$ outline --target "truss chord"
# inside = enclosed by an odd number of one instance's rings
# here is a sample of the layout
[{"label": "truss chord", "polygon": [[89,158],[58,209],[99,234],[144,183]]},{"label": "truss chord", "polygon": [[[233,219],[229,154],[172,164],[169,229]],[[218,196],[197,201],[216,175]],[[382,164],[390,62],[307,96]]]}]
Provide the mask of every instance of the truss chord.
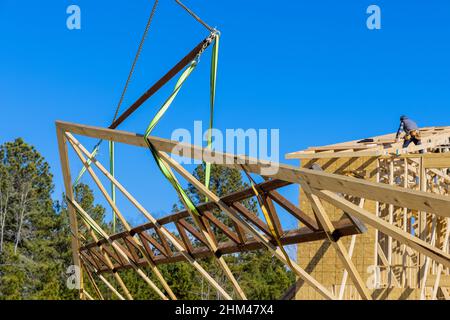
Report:
[{"label": "truss chord", "polygon": [[108,235],[81,207],[76,201],[73,200],[69,202],[75,208],[77,213],[81,216],[83,216],[87,219],[84,220],[92,226],[96,226],[94,227],[101,232],[100,235],[106,239],[107,239],[111,246],[113,246],[126,261],[131,264],[136,271],[153,290],[164,300],[169,300],[161,291],[145,273],[141,269],[119,246],[117,243],[110,239]]},{"label": "truss chord", "polygon": [[[380,172],[358,172],[358,179],[341,175],[351,171],[343,171],[346,164],[338,165],[338,173],[318,172],[281,165],[271,177],[279,180],[270,180],[255,186],[260,194],[266,197],[264,204],[270,213],[276,215],[269,202],[274,201],[304,224],[305,216],[291,204],[283,202],[276,189],[289,184],[305,184],[310,187],[309,202],[316,206],[315,215],[323,221],[318,225],[284,232],[273,220],[272,227],[280,234],[284,235],[278,238],[283,245],[329,238],[337,252],[346,267],[341,285],[335,284],[330,291],[318,282],[296,264],[292,266],[295,273],[324,297],[330,299],[343,298],[345,288],[344,275],[352,277],[354,288],[344,295],[354,298],[358,291],[361,296],[371,298],[372,292],[361,294],[365,283],[354,279],[358,275],[352,267],[351,258],[358,243],[355,227],[348,219],[333,223],[319,203],[324,201],[332,205],[340,212],[345,212],[356,217],[381,234],[377,258],[382,264],[391,266],[384,275],[395,289],[407,285],[414,291],[414,273],[417,254],[424,255],[423,276],[420,280],[420,292],[423,298],[447,297],[448,269],[450,265],[445,227],[450,211],[450,201],[445,183],[448,179],[446,172],[429,166],[445,165],[447,160],[437,162],[438,156],[428,152],[424,155],[407,154],[396,157],[381,156],[391,168],[393,163],[395,170],[385,170],[385,165]],[[145,266],[147,255],[156,264],[188,260],[194,268],[199,263],[195,260],[204,257],[257,249],[264,247],[272,251],[276,257],[289,267],[288,262],[270,231],[269,224],[259,221],[244,211],[237,210],[239,202],[255,194],[253,188],[219,198],[165,153],[179,148],[179,143],[150,136],[145,141],[141,136],[124,132],[57,122],[57,131],[65,184],[71,187],[66,178],[70,176],[67,157],[66,139],[87,158],[82,160],[85,167],[94,165],[123,193],[117,181],[95,158],[95,154],[87,152],[69,132],[82,135],[140,146],[148,146],[147,141],[152,144],[167,170],[174,169],[211,201],[196,206],[202,228],[198,229],[182,220],[191,215],[187,209],[157,220],[150,216],[148,223],[91,243],[87,243],[77,250],[80,263],[86,264],[98,276],[128,268]],[[246,173],[261,174],[261,169],[269,163],[244,157],[213,152],[207,148],[185,145],[191,152],[192,158],[222,157],[227,167],[241,169],[241,164],[246,163]],[[218,207],[230,217],[237,232],[220,225],[208,211]],[[380,218],[367,211],[371,204],[366,209],[353,203],[358,197],[379,202]],[[145,238],[145,233],[153,228],[161,239],[161,251],[152,252],[152,243]],[[67,193],[70,218],[72,209],[84,224],[91,221],[74,209],[73,194]],[[78,247],[83,236],[73,226],[76,220],[72,219],[70,232],[74,243]],[[164,224],[175,223],[181,238],[177,239],[165,230]],[[214,230],[225,233],[229,242],[217,242],[209,223],[215,224]],[[418,211],[427,212],[427,219],[419,224],[410,220],[410,216],[417,216]],[[165,253],[163,239],[168,239],[179,252]],[[342,236],[353,235],[349,249],[339,246]],[[428,231],[428,235],[422,239],[410,234],[413,229],[416,233],[418,227]],[[199,246],[193,247],[185,231],[200,240]],[[93,298],[82,285],[79,296],[84,299]],[[393,240],[389,250],[381,246],[390,236]],[[374,183],[364,180],[377,174],[380,183]],[[128,193],[127,197],[141,212],[139,203]],[[288,296],[296,295],[296,287],[292,287]],[[130,237],[130,233],[139,239],[139,245]],[[420,182],[414,181],[419,174],[423,177]],[[440,138],[428,143],[442,143]],[[394,268],[402,268],[400,273],[394,273]],[[210,281],[214,288],[223,294],[218,287]],[[422,191],[412,190],[419,187],[422,183]],[[88,270],[84,268],[84,272],[89,280]],[[211,241],[215,249],[208,248]],[[403,263],[397,260],[400,253]],[[144,216],[150,215],[144,208]],[[362,164],[358,170],[365,170]],[[403,165],[404,169],[399,170],[399,165]],[[333,160],[333,152],[328,156]],[[202,274],[207,281],[209,276]],[[396,276],[402,277],[400,283]],[[246,239],[241,238],[248,232]],[[118,241],[125,241],[122,246]]]},{"label": "truss chord", "polygon": [[247,171],[243,165],[240,165],[243,171],[249,180],[254,193],[258,200],[258,202],[265,218],[271,234],[275,240],[279,248],[282,252],[290,268],[294,269],[290,258],[280,240],[282,230],[280,231],[281,228],[275,228],[276,224],[272,215],[274,211],[274,207],[270,212],[266,206],[268,198],[263,199],[261,195],[256,186],[255,182],[251,176]]},{"label": "truss chord", "polygon": [[[181,175],[192,184],[202,193],[207,197],[214,200],[222,210],[228,214],[230,218],[241,224],[246,230],[252,233],[262,243],[270,250],[273,252],[276,257],[284,263],[288,265],[288,263],[283,254],[282,251],[272,244],[271,244],[269,240],[262,235],[255,229],[238,215],[236,211],[229,207],[224,203],[213,193],[204,187],[205,186],[201,183],[181,166],[166,154],[159,151],[158,153],[163,160],[168,163]],[[307,273],[295,263],[291,261],[292,270],[301,277],[308,283],[315,288],[327,299],[335,300],[335,296]]]},{"label": "truss chord", "polygon": [[88,263],[86,263],[85,258],[84,260],[83,256],[80,256],[82,261],[85,266],[89,265],[93,270],[94,274],[97,274],[97,275],[102,282],[121,300],[125,300],[125,299],[114,287],[105,277],[100,274],[98,274],[97,270],[96,271],[95,267]]},{"label": "truss chord", "polygon": [[166,229],[159,224],[126,190],[114,177],[110,175],[108,171],[94,158],[92,156],[73,136],[68,133],[66,133],[68,139],[82,151],[85,155],[91,159],[94,163],[107,178],[114,183],[119,190],[128,198],[145,217],[151,221],[156,228],[161,230],[161,231],[168,239],[183,255],[189,263],[193,265],[208,282],[216,289],[221,293],[224,298],[230,300],[231,298],[215,280],[196,262],[194,258],[187,253],[185,247],[184,249],[173,235]]}]

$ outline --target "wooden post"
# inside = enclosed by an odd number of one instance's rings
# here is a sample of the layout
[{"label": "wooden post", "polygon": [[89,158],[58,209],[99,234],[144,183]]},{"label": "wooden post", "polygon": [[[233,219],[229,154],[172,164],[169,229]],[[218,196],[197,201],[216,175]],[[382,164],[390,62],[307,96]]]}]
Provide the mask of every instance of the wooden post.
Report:
[{"label": "wooden post", "polygon": [[[439,264],[436,273],[436,279],[433,287],[432,296],[432,300],[436,300],[437,296],[437,292],[439,287],[443,266],[442,264]],[[447,222],[446,231],[444,238],[443,247],[443,251],[446,252],[448,251],[448,247],[450,231],[450,218],[447,218],[446,221]]]},{"label": "wooden post", "polygon": [[[393,275],[392,268],[391,270],[392,262],[392,257],[393,243],[392,238],[390,235],[388,238],[387,261],[388,265],[385,267],[387,267],[388,275],[388,287],[392,287],[393,278],[392,280]],[[394,184],[394,158],[391,158],[389,162],[389,184],[392,185]],[[393,225],[393,221],[394,207],[392,204],[389,204],[389,222],[392,226]]]},{"label": "wooden post", "polygon": [[[378,258],[379,230],[375,228],[374,249],[374,265],[376,269],[376,271],[374,275],[375,277],[375,283],[378,284],[380,283],[378,268],[379,268]],[[381,168],[380,163],[381,165],[381,160],[377,158],[376,177],[376,183],[380,183],[380,172]],[[375,205],[375,216],[378,217],[380,216],[380,202],[376,200]]]},{"label": "wooden post", "polygon": [[[348,272],[347,269],[345,269],[343,275],[340,287],[339,295],[338,296],[339,300],[342,300],[344,296],[346,283],[347,281],[348,276]],[[352,235],[350,244],[349,246],[348,255],[351,260],[353,253],[356,242],[356,236],[358,235]],[[361,199],[360,202],[359,206],[362,208],[364,207],[365,199]]]},{"label": "wooden post", "polygon": [[398,241],[406,244],[413,249],[447,266],[450,266],[450,255],[438,249],[426,242],[405,232],[399,228],[393,226],[382,219],[376,217],[366,210],[362,209],[345,199],[329,191],[312,189],[312,192],[324,200],[343,210],[347,211],[350,214],[352,214],[373,227],[378,229],[389,236],[391,236]]},{"label": "wooden post", "polygon": [[[71,178],[70,167],[68,157],[68,151],[66,141],[63,130],[57,127],[57,136],[60,159],[65,189],[66,196],[70,201],[74,199],[73,191],[72,187]],[[79,240],[77,236],[79,234],[78,229],[77,217],[74,209],[70,206],[68,206],[68,212],[70,225],[71,235],[71,244],[72,256],[75,267],[79,270],[79,281],[80,299],[83,299],[83,277],[79,255]]]},{"label": "wooden post", "polygon": [[[427,213],[421,210],[419,213],[419,238],[426,241],[427,237]],[[424,164],[424,158],[420,156],[419,168],[420,176],[419,174],[420,184],[420,191],[426,192],[427,188],[427,183],[426,168]],[[419,287],[423,284],[422,280],[425,275],[425,270],[426,258],[423,254],[419,254],[419,279],[418,281]]]},{"label": "wooden post", "polygon": [[[402,273],[402,286],[406,288],[406,282],[407,272],[406,274],[408,264],[407,259],[406,245],[404,244],[403,243],[402,250],[403,254],[402,259],[403,266]],[[409,170],[408,159],[404,157],[403,161],[404,171],[404,180],[403,187],[406,189],[410,188],[409,187]],[[408,208],[404,206],[403,211],[403,231],[407,233],[408,221]]]}]

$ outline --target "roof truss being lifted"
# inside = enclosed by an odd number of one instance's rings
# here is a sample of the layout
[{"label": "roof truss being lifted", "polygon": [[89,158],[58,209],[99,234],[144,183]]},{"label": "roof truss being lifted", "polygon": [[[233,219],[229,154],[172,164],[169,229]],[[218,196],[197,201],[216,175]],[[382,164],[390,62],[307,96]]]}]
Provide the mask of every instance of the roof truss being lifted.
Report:
[{"label": "roof truss being lifted", "polygon": [[[206,161],[264,176],[267,180],[257,186],[267,203],[279,232],[282,246],[327,238],[332,244],[362,298],[371,299],[371,294],[355,267],[347,250],[342,244],[341,237],[358,234],[363,223],[384,233],[445,267],[450,267],[450,255],[445,251],[391,224],[365,210],[364,203],[366,199],[429,213],[441,218],[450,218],[450,199],[445,196],[334,174],[289,166],[245,157],[211,151],[204,148],[155,137],[148,137],[163,161],[210,200],[197,206],[204,229],[199,230],[188,220],[189,210],[181,211],[158,220],[153,217],[101,163],[84,148],[74,135],[107,140],[139,147],[147,147],[147,143],[140,134],[63,122],[57,122],[57,133],[69,209],[72,237],[72,246],[75,264],[82,267],[91,282],[99,279],[119,297],[133,298],[118,274],[124,269],[132,268],[164,299],[175,298],[157,267],[161,264],[187,260],[224,298],[246,297],[238,283],[233,284],[235,293],[226,292],[198,263],[197,259],[209,256],[221,257],[225,254],[265,248],[270,251],[299,277],[327,299],[337,299],[336,295],[309,274],[294,261],[288,260],[268,229],[268,224],[246,209],[240,202],[253,196],[252,190],[248,189],[220,198],[213,193],[171,157],[169,153]],[[101,171],[150,222],[130,228],[123,232],[111,235],[105,233],[74,199],[67,150],[68,145],[72,147],[107,200],[111,204],[118,215],[122,216],[119,209],[110,199],[92,167]],[[314,210],[316,219],[311,218],[277,192],[278,188],[297,183],[305,191]],[[273,206],[273,202],[294,216],[303,227],[291,230],[284,229]],[[322,203],[328,203],[348,214],[352,219],[332,221]],[[86,235],[79,234],[79,222],[88,224],[88,230],[101,236],[93,242],[85,243]],[[216,217],[217,211],[226,214],[233,222],[232,228],[221,223]],[[146,275],[145,268],[153,270],[162,285],[156,286]],[[119,290],[102,276],[106,273],[114,274]],[[429,135],[431,142],[441,141],[443,132]],[[165,226],[170,223],[175,223],[177,232],[171,231]],[[207,238],[215,242],[216,250],[212,251]],[[217,242],[217,231],[227,240]],[[193,246],[193,238],[199,245]],[[88,293],[83,297],[93,297]],[[231,273],[229,279],[235,279]]]}]

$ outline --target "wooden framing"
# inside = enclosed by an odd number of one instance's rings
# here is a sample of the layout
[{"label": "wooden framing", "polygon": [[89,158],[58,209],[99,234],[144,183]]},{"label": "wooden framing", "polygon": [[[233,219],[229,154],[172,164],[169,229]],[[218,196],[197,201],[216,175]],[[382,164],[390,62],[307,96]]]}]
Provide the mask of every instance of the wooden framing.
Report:
[{"label": "wooden framing", "polygon": [[[425,150],[437,146],[449,144],[450,126],[445,127],[435,127],[421,128],[420,131],[422,139],[422,146],[411,146],[406,149],[402,148],[403,142],[396,142],[395,137],[395,133],[341,143],[320,147],[309,147],[308,149],[291,153],[286,156],[289,159],[307,159],[361,157],[372,157],[389,156],[393,154],[407,154],[421,150]],[[448,157],[437,157],[439,163],[448,163]]]},{"label": "wooden framing", "polygon": [[[223,255],[264,248],[269,250],[301,279],[326,299],[342,298],[343,294],[336,295],[333,291],[320,283],[295,261],[287,261],[265,223],[243,206],[241,202],[254,196],[251,188],[219,198],[171,157],[170,153],[208,161],[240,170],[244,164],[247,172],[262,175],[266,180],[258,185],[268,206],[282,245],[301,244],[321,240],[328,241],[335,249],[360,297],[372,300],[374,292],[366,286],[365,280],[352,262],[352,248],[349,253],[341,240],[351,234],[353,246],[357,243],[362,223],[393,239],[389,249],[393,251],[394,243],[404,247],[403,255],[410,251],[418,252],[429,261],[427,269],[440,268],[437,278],[450,267],[450,256],[448,252],[448,236],[444,240],[437,232],[435,244],[427,238],[420,238],[407,232],[407,216],[409,212],[425,212],[429,217],[433,216],[440,223],[450,218],[450,198],[444,193],[440,194],[406,188],[410,177],[406,174],[404,187],[396,186],[395,179],[396,168],[392,160],[389,183],[375,182],[353,177],[278,164],[247,157],[209,151],[200,147],[154,137],[148,138],[166,164],[191,184],[211,201],[196,206],[202,216],[198,217],[187,210],[180,211],[157,220],[81,145],[74,135],[78,135],[141,147],[148,147],[142,135],[122,131],[62,122],[56,122],[57,133],[64,179],[68,201],[75,264],[80,265],[80,256],[90,281],[96,276],[102,279],[102,274],[132,268],[145,277],[144,267],[156,272],[159,264],[187,261],[226,299],[233,298],[200,265],[197,260],[207,257],[215,257],[230,280],[235,290],[235,297],[245,299],[245,294],[223,260]],[[77,214],[89,221],[87,214],[73,198],[66,142],[71,145],[92,178],[125,227],[125,231],[113,235],[103,234],[93,242],[80,245]],[[397,145],[388,139],[392,136],[388,135],[374,140],[376,145],[339,144],[324,148],[315,148],[290,156],[304,159],[339,158],[352,153],[352,158],[370,154],[378,158],[407,157],[413,149],[396,151]],[[138,226],[130,226],[106,192],[91,166],[95,166],[150,222]],[[316,217],[312,217],[283,197],[277,189],[296,183],[305,190]],[[449,142],[450,127],[423,130],[425,149]],[[275,209],[275,203],[298,220],[301,227],[291,230],[284,229]],[[367,211],[362,199],[375,201],[391,208],[388,220]],[[424,177],[448,175],[440,171],[443,161],[431,160],[422,161],[418,156],[419,165],[438,166],[425,172]],[[323,201],[343,211],[348,218],[333,221],[323,205]],[[231,226],[225,225],[214,216],[219,209],[233,221]],[[397,208],[401,208],[403,223],[399,226],[393,225],[397,215]],[[417,165],[409,165],[409,160],[402,160],[406,165],[405,173],[415,169]],[[177,231],[170,231],[164,226],[174,222]],[[387,259],[388,269],[394,259],[388,254]],[[164,284],[164,279],[157,276],[166,291],[171,292]],[[218,242],[218,232],[228,240]],[[399,286],[396,275],[392,274],[394,285]],[[108,288],[122,296],[110,283]],[[353,204],[353,199],[360,199],[360,206]],[[100,227],[94,224],[93,231]],[[435,231],[441,232],[442,226]]]},{"label": "wooden framing", "polygon": [[[329,191],[338,191],[317,184],[315,194],[326,203],[325,209],[335,214],[346,210],[361,218],[369,228],[366,235],[354,235],[349,245],[362,278],[370,282],[374,279],[373,297],[379,299],[446,299],[448,279],[450,275],[449,268],[439,263],[428,249],[438,248],[447,260],[449,240],[446,235],[449,224],[448,220],[449,208],[426,208],[416,204],[375,196],[367,198],[368,202],[358,213],[365,213],[365,217],[358,215],[355,205],[358,198],[365,198],[362,192],[350,192],[345,184],[339,194],[352,203],[345,203]],[[286,155],[291,159],[300,159],[302,168],[323,166],[325,172],[354,177],[388,187],[377,191],[368,184],[364,191],[383,192],[386,196],[390,187],[398,188],[402,187],[407,193],[420,191],[431,196],[440,195],[449,198],[450,168],[450,127],[420,128],[422,136],[422,146],[411,145],[408,149],[401,149],[401,142],[395,142],[395,133],[382,136],[319,147],[313,147]],[[328,279],[325,284],[339,290],[339,298],[358,300],[361,296],[355,292],[356,286],[345,284],[347,272],[341,273],[337,267],[332,273],[337,275],[335,280]],[[332,254],[326,253],[313,266],[319,270],[334,260]],[[317,249],[312,245],[301,250],[307,254],[314,254]],[[310,296],[305,290],[297,292],[297,298],[302,299]],[[308,208],[310,201],[302,200],[301,210]],[[305,200],[308,196],[303,187],[300,198]],[[402,233],[398,234],[397,229],[401,229]],[[416,153],[422,149],[425,153]],[[314,275],[321,275],[318,270]],[[415,246],[420,243],[420,247]]]}]

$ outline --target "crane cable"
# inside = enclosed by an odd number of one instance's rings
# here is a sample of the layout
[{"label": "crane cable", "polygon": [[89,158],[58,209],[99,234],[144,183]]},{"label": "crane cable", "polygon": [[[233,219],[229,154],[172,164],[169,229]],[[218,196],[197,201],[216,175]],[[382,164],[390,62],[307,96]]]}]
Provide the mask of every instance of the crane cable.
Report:
[{"label": "crane cable", "polygon": [[[155,0],[150,14],[142,37],[131,67],[127,79],[117,106],[113,118],[113,122],[116,120],[128,88],[129,84],[131,81],[138,60],[140,56],[151,25],[158,5],[160,0]],[[75,181],[73,185],[75,187],[80,181],[86,170],[86,167],[83,167],[80,172]],[[100,139],[94,147],[92,152],[92,156],[95,157],[99,150],[101,143],[104,141]],[[92,161],[88,160],[88,165],[90,165]]]},{"label": "crane cable", "polygon": [[[207,138],[207,149],[211,151],[212,145],[212,134],[214,114],[215,97],[217,72],[218,60],[219,42],[220,38],[220,33],[217,29],[210,26],[205,22],[196,14],[179,0],[174,1],[179,5],[186,11],[196,20],[201,24],[213,34],[215,35],[215,39],[211,61],[210,86],[210,115],[209,128]],[[204,162],[205,166],[205,187],[209,190],[211,174],[211,163],[207,162]],[[205,200],[207,203],[208,199],[206,196]]]},{"label": "crane cable", "polygon": [[142,37],[139,46],[132,64],[131,68],[120,99],[116,109],[112,123],[116,120],[121,106],[122,104],[127,90],[135,69],[138,60],[140,56],[151,25],[154,16],[159,2],[159,0],[155,0],[152,10],[149,17]]},{"label": "crane cable", "polygon": [[[158,112],[147,128],[145,135],[145,140],[160,170],[175,188],[181,199],[194,214],[199,215],[200,214],[193,202],[183,189],[171,171],[160,158],[156,149],[150,142],[148,138],[153,129],[170,106],[176,96],[187,78],[195,68],[200,57],[206,47],[198,53],[196,58],[183,73],[177,83],[174,90]],[[174,0],[196,20],[211,32],[210,41],[215,40],[211,63],[210,92],[210,119],[207,146],[210,150],[212,146],[212,132],[217,68],[219,41],[220,34],[216,29],[211,27],[191,10],[178,0]],[[133,74],[141,52],[157,7],[159,0],[155,0],[153,7],[151,12],[143,35],[121,96],[114,115],[113,124],[117,117]],[[110,174],[114,176],[114,142],[110,140],[109,145],[110,167]],[[206,162],[205,181],[205,186],[209,189],[211,170],[211,164]],[[78,183],[85,172],[87,167],[83,167],[74,184],[74,188]],[[103,140],[99,140],[94,149],[91,155],[95,157]],[[113,202],[115,203],[115,186],[111,181],[111,193]],[[115,223],[116,219],[114,209],[113,211],[113,231],[115,231]],[[89,161],[88,165],[92,164]]]},{"label": "crane cable", "polygon": [[190,9],[178,0],[175,0],[178,5],[179,5],[186,11],[196,20],[201,24],[207,29],[211,32],[213,32],[217,30],[215,29],[210,26],[205,22],[197,15]]}]

